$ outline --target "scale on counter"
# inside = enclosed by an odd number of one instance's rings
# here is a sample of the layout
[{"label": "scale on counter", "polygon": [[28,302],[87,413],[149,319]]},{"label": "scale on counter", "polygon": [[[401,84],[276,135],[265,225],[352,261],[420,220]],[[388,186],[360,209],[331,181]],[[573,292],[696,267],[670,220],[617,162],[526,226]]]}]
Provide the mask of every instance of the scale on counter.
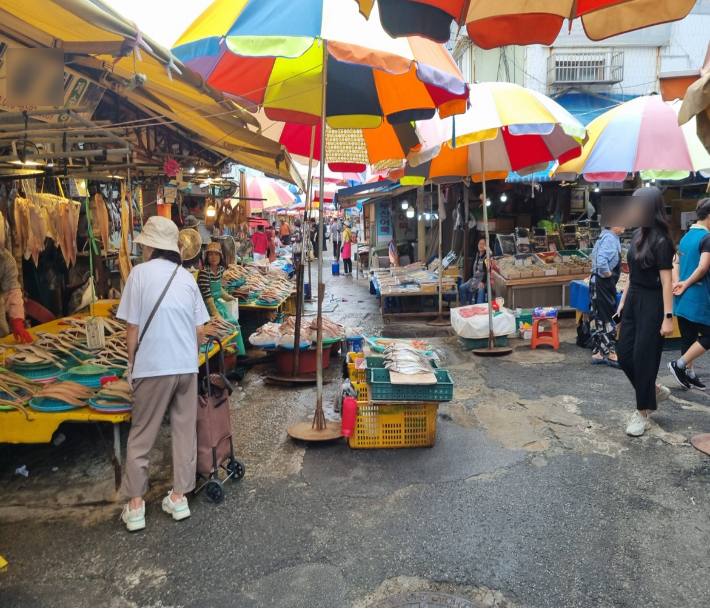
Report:
[{"label": "scale on counter", "polygon": [[573,224],[569,225],[563,225],[561,228],[561,235],[562,245],[565,250],[575,250],[579,249],[578,245],[577,230],[577,226]]}]

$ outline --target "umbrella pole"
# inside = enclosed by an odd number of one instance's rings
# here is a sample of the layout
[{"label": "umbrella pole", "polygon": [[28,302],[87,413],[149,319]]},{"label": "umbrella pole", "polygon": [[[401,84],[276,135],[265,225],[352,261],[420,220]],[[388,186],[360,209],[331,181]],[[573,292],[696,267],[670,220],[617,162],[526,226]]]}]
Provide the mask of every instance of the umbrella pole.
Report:
[{"label": "umbrella pole", "polygon": [[[316,374],[317,402],[312,427],[319,431],[325,429],[326,422],[323,410],[323,372],[322,368],[323,354],[323,326],[322,311],[324,295],[323,272],[323,253],[324,229],[322,217],[318,223],[318,237],[317,241],[318,253],[318,294],[317,317],[317,367]],[[327,75],[327,49],[326,42],[322,41],[323,46],[322,91],[321,124],[321,142],[319,196],[322,210],[324,198],[324,173],[326,158],[326,107]]]},{"label": "umbrella pole", "polygon": [[439,309],[437,319],[426,324],[432,326],[448,326],[449,322],[443,319],[443,275],[444,271],[443,266],[443,240],[442,235],[443,223],[441,186],[438,184],[438,207],[439,229],[438,241],[439,277],[438,287],[439,303],[438,301]]},{"label": "umbrella pole", "polygon": [[[323,379],[322,360],[323,354],[322,331],[322,304],[324,296],[324,285],[322,281],[323,223],[319,222],[319,229],[318,249],[319,253],[318,264],[318,305],[317,328],[317,368],[316,373],[317,401],[315,413],[312,422],[305,422],[297,424],[288,429],[288,435],[293,438],[308,441],[327,441],[342,437],[341,424],[325,419],[323,408]],[[320,190],[320,198],[322,203],[324,196],[324,177],[326,130],[326,95],[327,73],[327,50],[325,41],[321,40],[323,48],[321,131]]]},{"label": "umbrella pole", "polygon": [[489,251],[489,236],[485,169],[484,141],[480,143],[481,164],[483,199],[483,213],[484,229],[486,241],[486,263],[487,267],[486,278],[486,284],[488,303],[489,335],[489,345],[487,349],[475,349],[473,354],[485,356],[495,356],[506,355],[512,353],[512,348],[495,346],[495,336],[493,330],[492,292],[491,285],[491,275],[492,271],[490,262]]},{"label": "umbrella pole", "polygon": [[[301,261],[296,272],[297,284],[297,292],[296,315],[294,342],[294,351],[293,374],[294,378],[299,375],[299,362],[300,342],[301,320],[303,312],[303,271],[302,267],[303,249],[303,242],[302,245]],[[310,188],[312,177],[312,165],[314,153],[315,137],[316,126],[313,126],[311,135],[310,150],[309,166],[307,183],[308,187],[307,204],[310,200]]]}]

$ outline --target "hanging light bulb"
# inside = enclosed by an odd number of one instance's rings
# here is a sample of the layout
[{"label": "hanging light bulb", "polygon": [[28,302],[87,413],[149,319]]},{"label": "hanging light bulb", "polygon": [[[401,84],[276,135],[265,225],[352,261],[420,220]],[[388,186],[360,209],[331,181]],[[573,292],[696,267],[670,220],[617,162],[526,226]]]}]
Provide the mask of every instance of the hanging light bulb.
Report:
[{"label": "hanging light bulb", "polygon": [[595,183],[594,188],[594,192],[598,193],[599,191],[600,193],[600,188],[598,184],[599,183]]},{"label": "hanging light bulb", "polygon": [[651,180],[651,183],[654,184],[656,183],[656,179],[655,178]]},{"label": "hanging light bulb", "polygon": [[425,218],[426,220],[430,220],[431,218],[431,214],[427,212],[426,214],[425,212]]},{"label": "hanging light bulb", "polygon": [[193,166],[191,166],[189,170],[190,174],[194,174],[195,172],[195,167]]},{"label": "hanging light bulb", "polygon": [[409,218],[413,218],[415,214],[415,212],[414,208],[408,208],[406,211],[406,217]]},{"label": "hanging light bulb", "polygon": [[491,200],[489,199],[486,200],[486,205],[487,207],[491,205]]},{"label": "hanging light bulb", "polygon": [[409,208],[409,204],[408,201],[404,200],[406,201],[402,201],[401,205],[401,209],[403,210],[407,210]]},{"label": "hanging light bulb", "polygon": [[502,202],[506,202],[507,200],[507,196],[504,192],[502,195],[501,193],[500,200]]}]

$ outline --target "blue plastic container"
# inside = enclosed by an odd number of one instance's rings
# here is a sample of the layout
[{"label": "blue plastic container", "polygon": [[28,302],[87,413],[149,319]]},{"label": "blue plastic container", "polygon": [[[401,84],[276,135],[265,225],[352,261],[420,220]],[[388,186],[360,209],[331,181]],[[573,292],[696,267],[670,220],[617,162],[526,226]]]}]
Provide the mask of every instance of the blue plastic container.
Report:
[{"label": "blue plastic container", "polygon": [[339,261],[338,263],[337,261],[332,263],[332,275],[337,276],[335,275],[339,275]]},{"label": "blue plastic container", "polygon": [[355,337],[351,338],[346,338],[346,352],[350,352],[361,353],[363,352],[363,348],[364,340],[362,337]]},{"label": "blue plastic container", "polygon": [[304,299],[307,300],[311,300],[311,291],[310,284],[308,283],[304,283]]}]

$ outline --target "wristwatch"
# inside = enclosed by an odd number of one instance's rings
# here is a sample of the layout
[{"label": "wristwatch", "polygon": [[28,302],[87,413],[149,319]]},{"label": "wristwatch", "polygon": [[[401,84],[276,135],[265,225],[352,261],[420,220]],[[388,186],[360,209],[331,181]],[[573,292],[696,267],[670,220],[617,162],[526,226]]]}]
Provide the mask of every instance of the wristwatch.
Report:
[{"label": "wristwatch", "polygon": [[671,313],[665,313],[665,318],[667,319],[671,319],[673,318],[673,314]]}]

